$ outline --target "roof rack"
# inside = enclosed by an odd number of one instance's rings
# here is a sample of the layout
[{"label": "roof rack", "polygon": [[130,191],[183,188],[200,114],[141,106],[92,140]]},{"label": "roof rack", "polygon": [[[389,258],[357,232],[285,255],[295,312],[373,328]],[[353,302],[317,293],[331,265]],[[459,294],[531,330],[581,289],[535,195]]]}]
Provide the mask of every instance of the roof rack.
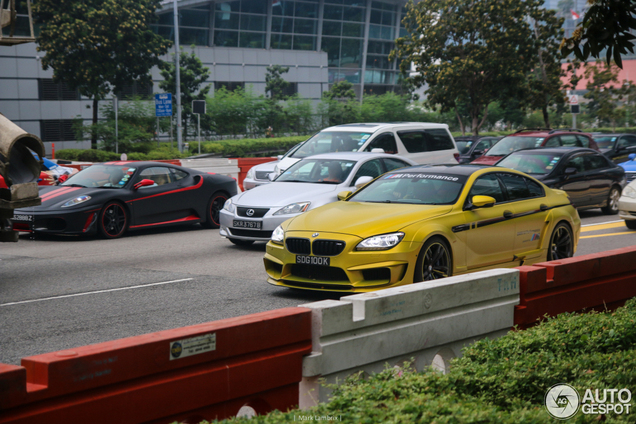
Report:
[{"label": "roof rack", "polygon": [[563,132],[580,132],[582,133],[583,131],[579,129],[567,128],[562,128],[560,129],[554,129],[549,132],[549,134],[562,131]]},{"label": "roof rack", "polygon": [[527,131],[529,132],[544,131],[551,131],[551,129],[549,128],[526,128],[528,129],[523,129],[519,130],[514,133],[515,134]]}]

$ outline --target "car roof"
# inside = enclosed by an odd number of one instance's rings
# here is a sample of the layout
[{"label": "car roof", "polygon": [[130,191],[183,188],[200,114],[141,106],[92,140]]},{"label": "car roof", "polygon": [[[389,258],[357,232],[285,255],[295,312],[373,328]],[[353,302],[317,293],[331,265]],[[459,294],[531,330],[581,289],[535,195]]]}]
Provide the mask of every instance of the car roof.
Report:
[{"label": "car roof", "polygon": [[440,174],[469,176],[478,171],[490,168],[500,171],[502,169],[489,165],[486,166],[482,165],[462,164],[450,165],[418,165],[406,168],[402,168],[391,171],[391,173],[414,172],[424,172]]},{"label": "car roof", "polygon": [[398,155],[386,153],[374,152],[331,152],[329,153],[324,153],[305,157],[301,160],[312,159],[337,159],[346,160],[359,161],[364,158],[376,157],[381,158],[395,158],[403,160],[410,163],[416,163],[412,160]]},{"label": "car roof", "polygon": [[414,127],[425,128],[448,128],[448,124],[437,123],[415,122],[376,122],[374,123],[358,123],[344,124],[325,128],[320,132],[327,131],[339,131],[362,132],[373,132],[385,129],[389,127],[398,129],[406,129]]},{"label": "car roof", "polygon": [[545,137],[556,134],[574,134],[578,135],[591,136],[591,134],[575,129],[554,129],[540,128],[532,129],[523,129],[507,135],[508,136],[535,137],[540,136]]},{"label": "car roof", "polygon": [[600,137],[615,136],[632,135],[636,135],[636,134],[628,133],[602,133],[600,134],[592,134],[592,137]]},{"label": "car roof", "polygon": [[510,153],[506,156],[528,153],[526,154],[543,154],[577,152],[590,152],[600,154],[599,152],[593,149],[582,147],[576,147],[560,146],[558,147],[543,147],[523,149],[518,150]]}]

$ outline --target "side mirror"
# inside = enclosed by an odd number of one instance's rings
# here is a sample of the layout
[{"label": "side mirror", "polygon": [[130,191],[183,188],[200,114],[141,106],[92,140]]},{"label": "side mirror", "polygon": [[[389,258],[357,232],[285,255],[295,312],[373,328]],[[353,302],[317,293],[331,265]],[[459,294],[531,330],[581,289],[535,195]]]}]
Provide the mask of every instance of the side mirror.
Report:
[{"label": "side mirror", "polygon": [[382,148],[373,148],[371,151],[371,152],[376,153],[385,153],[385,150]]},{"label": "side mirror", "polygon": [[361,187],[365,185],[369,182],[373,180],[373,177],[369,176],[363,176],[359,178],[358,178],[354,185],[357,188],[355,189],[360,189]]},{"label": "side mirror", "polygon": [[636,158],[636,153],[632,153],[628,155],[628,159],[632,161],[634,161]]},{"label": "side mirror", "polygon": [[353,193],[350,191],[342,191],[344,192],[339,192],[337,195],[338,200],[343,200],[350,196]]},{"label": "side mirror", "polygon": [[142,187],[151,186],[155,184],[156,183],[152,180],[148,179],[143,179],[137,183],[132,187],[136,190]]},{"label": "side mirror", "polygon": [[478,196],[473,196],[472,201],[472,208],[470,209],[486,208],[493,207],[496,202],[496,201],[493,197],[489,196],[488,196],[476,195]]},{"label": "side mirror", "polygon": [[277,175],[275,172],[271,172],[273,173],[269,173],[268,176],[269,181],[274,181],[276,179]]},{"label": "side mirror", "polygon": [[573,175],[577,173],[577,169],[573,167],[568,167],[564,170],[564,174],[567,175]]}]

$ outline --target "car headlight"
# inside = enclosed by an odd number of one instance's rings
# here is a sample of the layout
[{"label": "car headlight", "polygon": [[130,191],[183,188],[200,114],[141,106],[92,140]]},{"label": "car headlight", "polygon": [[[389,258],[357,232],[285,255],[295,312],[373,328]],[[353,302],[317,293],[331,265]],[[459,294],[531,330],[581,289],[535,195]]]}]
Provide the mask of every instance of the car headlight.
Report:
[{"label": "car headlight", "polygon": [[362,241],[356,246],[356,250],[370,250],[375,251],[384,250],[388,250],[396,246],[403,238],[405,234],[401,232],[394,233],[386,234],[370,237]]},{"label": "car headlight", "polygon": [[68,201],[61,206],[63,207],[68,207],[77,205],[85,202],[91,199],[91,196],[85,195],[81,196],[79,196],[75,198]]},{"label": "car headlight", "polygon": [[309,208],[311,202],[300,202],[296,203],[292,203],[278,210],[272,215],[282,215],[299,213],[304,212]]},{"label": "car headlight", "polygon": [[283,227],[279,225],[273,232],[271,237],[271,241],[278,244],[282,244],[284,239],[284,232]]},{"label": "car headlight", "polygon": [[235,211],[235,206],[232,200],[233,199],[227,199],[225,203],[223,209],[224,210],[230,213],[234,213]]},{"label": "car headlight", "polygon": [[254,167],[253,167],[248,170],[248,171],[245,178],[250,179],[254,179],[255,174]]},{"label": "car headlight", "polygon": [[629,185],[622,191],[622,195],[631,198],[636,199],[636,189],[635,189],[630,185]]}]

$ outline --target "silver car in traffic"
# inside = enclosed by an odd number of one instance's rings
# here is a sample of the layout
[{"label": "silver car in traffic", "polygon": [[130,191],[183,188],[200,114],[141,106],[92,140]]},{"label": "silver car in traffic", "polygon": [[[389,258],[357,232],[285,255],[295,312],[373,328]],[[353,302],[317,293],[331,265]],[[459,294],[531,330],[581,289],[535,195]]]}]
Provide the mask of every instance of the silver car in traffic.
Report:
[{"label": "silver car in traffic", "polygon": [[414,161],[394,154],[378,153],[339,152],[310,156],[294,164],[271,183],[253,188],[228,199],[220,213],[220,235],[227,238],[236,245],[249,245],[256,241],[268,242],[274,229],[284,221],[308,210],[336,201],[338,193],[344,191],[354,191],[374,178],[394,169],[415,165]]}]

